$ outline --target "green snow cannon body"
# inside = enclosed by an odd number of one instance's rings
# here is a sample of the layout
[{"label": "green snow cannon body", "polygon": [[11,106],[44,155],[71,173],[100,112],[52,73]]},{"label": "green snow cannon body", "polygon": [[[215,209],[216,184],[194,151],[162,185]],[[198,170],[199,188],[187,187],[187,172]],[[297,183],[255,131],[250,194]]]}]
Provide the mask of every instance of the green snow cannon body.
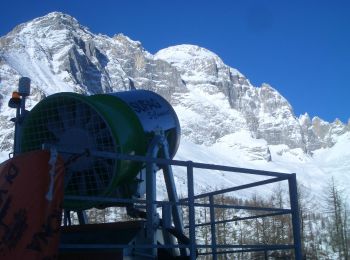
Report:
[{"label": "green snow cannon body", "polygon": [[[58,93],[45,98],[34,107],[26,118],[22,129],[21,152],[42,149],[42,144],[54,145],[64,158],[66,166],[64,195],[83,196],[102,196],[122,198],[129,198],[133,195],[131,189],[124,187],[134,187],[136,182],[135,178],[143,167],[142,163],[98,157],[88,156],[87,151],[104,152],[110,152],[124,154],[145,156],[150,142],[154,136],[154,132],[160,130],[164,131],[169,147],[170,158],[173,158],[178,148],[180,139],[180,125],[175,112],[169,103],[164,98],[153,92],[144,90],[136,90],[123,92],[86,96],[74,93]],[[64,207],[68,209],[85,209],[93,207],[105,207],[99,202],[80,200],[64,200]]]}]

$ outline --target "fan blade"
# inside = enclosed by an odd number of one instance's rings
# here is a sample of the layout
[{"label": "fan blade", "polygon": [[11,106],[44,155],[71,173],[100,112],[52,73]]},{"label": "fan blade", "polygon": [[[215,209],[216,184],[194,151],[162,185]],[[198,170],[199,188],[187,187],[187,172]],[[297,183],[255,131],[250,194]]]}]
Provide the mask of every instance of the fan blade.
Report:
[{"label": "fan blade", "polygon": [[64,189],[66,189],[69,184],[70,184],[72,176],[73,176],[74,172],[72,171],[66,171],[64,178]]},{"label": "fan blade", "polygon": [[47,124],[47,130],[51,133],[58,139],[59,139],[59,137],[62,132],[60,128],[61,128],[59,122],[57,121],[48,121]]},{"label": "fan blade", "polygon": [[95,170],[93,172],[93,178],[96,185],[96,188],[98,192],[102,192],[104,189],[104,184],[102,179],[101,178],[100,173]]},{"label": "fan blade", "polygon": [[60,118],[63,123],[64,129],[68,129],[69,128],[73,125],[74,121],[74,115],[72,111],[68,111],[67,107],[66,106],[62,106],[57,109]]},{"label": "fan blade", "polygon": [[81,173],[78,183],[79,195],[86,195],[87,193],[87,188],[86,177],[85,172],[81,172]]},{"label": "fan blade", "polygon": [[85,124],[90,120],[91,116],[86,105],[85,105],[81,103],[77,103],[75,109],[75,119],[74,124],[78,127],[84,127]]}]

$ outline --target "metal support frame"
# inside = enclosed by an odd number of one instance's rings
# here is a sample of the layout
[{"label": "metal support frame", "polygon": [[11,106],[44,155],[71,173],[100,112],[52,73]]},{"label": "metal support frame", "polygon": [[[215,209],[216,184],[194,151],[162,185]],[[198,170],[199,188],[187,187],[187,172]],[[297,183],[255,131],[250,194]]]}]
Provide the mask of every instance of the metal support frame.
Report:
[{"label": "metal support frame", "polygon": [[63,225],[66,226],[70,226],[72,223],[70,215],[70,210],[65,209],[63,213]]},{"label": "metal support frame", "polygon": [[[179,199],[177,193],[174,177],[171,165],[167,164],[169,165],[162,165],[161,167],[163,171],[164,180],[166,185],[167,192],[169,201],[173,203],[172,208],[172,214],[175,230],[180,234],[184,234],[183,220],[182,217],[181,210],[178,204],[179,203]],[[169,146],[166,138],[165,137],[163,131],[160,135],[160,143],[162,150],[162,154],[165,159],[170,159],[169,150]],[[181,256],[187,256],[187,252],[184,248],[180,248]]]},{"label": "metal support frame", "polygon": [[[213,259],[217,259],[219,254],[227,254],[249,252],[261,252],[267,256],[269,251],[280,250],[294,250],[295,260],[302,260],[300,229],[298,207],[297,187],[295,174],[290,174],[266,171],[262,171],[218,165],[205,164],[188,161],[183,161],[158,158],[154,155],[159,155],[159,142],[161,138],[154,141],[153,150],[153,156],[135,156],[104,152],[91,151],[91,156],[111,158],[121,160],[126,160],[142,162],[146,163],[148,171],[146,182],[147,187],[146,194],[148,198],[146,200],[138,199],[124,199],[95,197],[73,196],[65,196],[65,199],[80,200],[91,200],[103,202],[132,203],[146,206],[148,216],[147,225],[147,231],[150,234],[152,243],[148,244],[132,245],[107,245],[107,247],[115,248],[154,249],[164,248],[171,249],[188,249],[190,254],[190,259],[195,259],[197,255],[211,255]],[[264,245],[260,244],[250,245],[242,245],[238,244],[228,245],[218,245],[216,242],[216,225],[223,223],[234,222],[251,219],[277,216],[279,215],[291,215],[293,227],[293,244],[271,245]],[[255,207],[240,205],[223,205],[214,203],[214,197],[218,195],[273,183],[288,181],[291,208],[277,208]],[[158,219],[156,212],[156,208],[160,206],[167,211],[162,214],[168,219],[164,224],[169,225],[169,218],[170,210],[174,222],[174,218],[179,212],[174,215],[173,210],[177,210],[181,205],[189,208],[189,225],[184,228],[189,230],[189,244],[173,244],[157,245],[153,239],[152,232],[154,234]],[[193,170],[196,169],[207,169],[225,171],[232,174],[239,173],[251,174],[263,177],[267,179],[216,191],[199,194],[195,194],[194,187],[194,175]],[[156,188],[155,173],[155,166],[171,166],[173,165],[187,167],[188,197],[180,200],[171,201],[169,195],[169,201],[156,201],[155,186]],[[231,219],[219,221],[215,221],[215,208],[228,208],[262,212],[252,216],[240,217],[234,217]],[[196,227],[210,225],[212,233],[212,240],[210,245],[197,244],[196,239]],[[195,224],[195,209],[202,207],[209,207],[211,219],[210,223],[205,223]],[[196,200],[200,198],[208,198],[210,203],[197,203]],[[209,248],[212,252],[202,253],[198,253],[196,249],[204,249]],[[172,189],[176,190],[175,183],[167,183]],[[62,245],[63,249],[71,246],[69,245]],[[75,245],[83,247],[85,245]]]},{"label": "metal support frame", "polygon": [[[85,210],[78,210],[76,211],[75,211],[77,215],[78,223],[81,225],[88,224],[88,218],[86,213]],[[72,218],[71,213],[72,211],[68,209],[65,209],[63,212],[63,225],[66,226],[71,226],[72,224]]]},{"label": "metal support frame", "polygon": [[[155,200],[156,202],[156,177],[155,175],[156,171],[156,167],[155,163],[151,162],[147,162],[146,167],[146,214],[147,218],[146,227],[146,239],[148,244],[152,246],[150,249],[151,250],[150,255],[152,258],[156,258],[157,254],[157,249],[154,247],[157,243],[156,238],[156,230],[159,224],[159,218],[157,214]],[[147,156],[154,158],[157,156],[159,149],[159,145],[160,137],[156,136],[152,141],[147,152]]]},{"label": "metal support frame", "polygon": [[75,213],[77,213],[77,217],[78,217],[79,224],[83,225],[84,224],[88,224],[88,219],[85,211],[83,210],[79,210]]},{"label": "metal support frame", "polygon": [[[157,247],[156,231],[160,223],[155,203],[156,199],[156,173],[159,168],[162,169],[166,186],[169,202],[172,202],[171,212],[172,218],[176,232],[184,236],[183,222],[180,208],[178,204],[179,200],[176,189],[172,168],[170,164],[163,165],[159,165],[154,162],[148,161],[150,162],[146,162],[146,239],[148,244],[152,246],[149,253],[149,257],[157,258]],[[156,158],[160,156],[164,157],[164,159],[170,160],[169,147],[163,131],[158,131],[154,136],[149,146],[146,157],[151,158]],[[187,252],[185,248],[180,248],[181,256],[187,256]]]},{"label": "metal support frame", "polygon": [[214,204],[214,199],[213,195],[210,195],[209,197],[210,217],[211,235],[211,242],[212,256],[214,260],[218,259],[217,258],[217,251],[216,234],[215,216],[215,210],[213,206]]},{"label": "metal support frame", "polygon": [[299,212],[298,201],[298,193],[297,188],[296,175],[292,174],[288,180],[290,197],[290,202],[292,218],[293,231],[294,247],[295,255],[295,259],[300,260],[302,259],[301,246],[300,224]]},{"label": "metal support frame", "polygon": [[[21,107],[17,107],[16,110],[16,117],[12,120],[15,122],[14,139],[14,145],[13,154],[16,155],[20,152],[20,147],[21,129],[21,120],[22,122],[21,109],[22,111]],[[24,103],[24,98],[20,101]]]},{"label": "metal support frame", "polygon": [[189,161],[187,167],[188,190],[188,197],[189,217],[189,227],[190,247],[189,245],[190,253],[190,260],[195,259],[196,251],[197,250],[196,246],[196,242],[195,221],[195,217],[194,196],[194,187],[193,168],[192,163],[193,162]]}]

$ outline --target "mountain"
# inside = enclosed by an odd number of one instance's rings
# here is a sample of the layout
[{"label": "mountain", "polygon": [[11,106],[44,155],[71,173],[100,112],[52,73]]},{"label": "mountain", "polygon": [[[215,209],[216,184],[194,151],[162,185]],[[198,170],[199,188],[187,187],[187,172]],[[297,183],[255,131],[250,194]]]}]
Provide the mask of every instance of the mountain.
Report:
[{"label": "mountain", "polygon": [[[179,117],[182,130],[182,142],[177,157],[181,159],[279,171],[296,172],[300,181],[307,184],[317,193],[332,174],[341,179],[345,186],[350,184],[350,179],[347,175],[350,171],[350,155],[344,147],[350,147],[350,125],[337,120],[331,123],[325,121],[317,117],[311,119],[307,114],[297,117],[288,101],[275,89],[267,84],[257,87],[253,86],[245,76],[237,70],[226,65],[215,53],[196,45],[179,45],[160,50],[154,55],[143,48],[141,43],[133,40],[122,34],[118,34],[113,37],[99,34],[94,34],[72,17],[55,11],[47,15],[19,25],[6,35],[0,38],[0,150],[4,159],[11,150],[13,135],[13,124],[9,121],[14,112],[6,106],[20,76],[30,77],[32,81],[32,93],[28,102],[29,109],[46,96],[57,92],[70,91],[87,94],[104,93],[141,88],[155,91],[165,97],[174,107]],[[208,189],[208,183],[216,187],[240,183],[245,180],[222,173],[219,178],[209,174],[196,183],[198,189]],[[184,172],[180,171],[176,177],[182,179]],[[314,180],[311,187],[310,178]]]}]

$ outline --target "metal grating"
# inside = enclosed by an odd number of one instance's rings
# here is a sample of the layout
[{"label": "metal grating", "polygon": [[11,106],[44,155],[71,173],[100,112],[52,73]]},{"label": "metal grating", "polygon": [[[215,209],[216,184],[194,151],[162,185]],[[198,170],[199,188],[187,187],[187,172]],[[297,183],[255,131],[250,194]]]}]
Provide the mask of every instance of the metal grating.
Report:
[{"label": "metal grating", "polygon": [[74,153],[61,154],[64,158],[66,164],[65,185],[65,195],[103,195],[111,184],[116,172],[117,160],[105,158],[90,157],[83,153],[88,150],[97,151],[116,152],[116,147],[115,142],[108,124],[100,114],[89,104],[80,98],[62,95],[55,95],[43,101],[35,108],[31,112],[23,129],[22,148],[22,152],[41,149],[42,144],[47,144],[54,145],[62,151],[71,151]]}]

